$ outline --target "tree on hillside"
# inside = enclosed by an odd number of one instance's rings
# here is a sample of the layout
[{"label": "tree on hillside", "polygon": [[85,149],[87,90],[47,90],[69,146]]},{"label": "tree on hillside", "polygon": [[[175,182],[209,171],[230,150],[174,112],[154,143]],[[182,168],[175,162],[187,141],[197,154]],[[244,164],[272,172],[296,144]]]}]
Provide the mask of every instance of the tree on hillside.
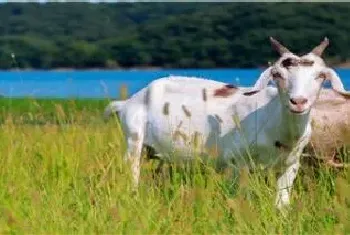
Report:
[{"label": "tree on hillside", "polygon": [[[350,50],[348,46],[350,39],[347,35],[350,29],[350,3],[255,3],[124,3],[113,4],[63,3],[48,3],[44,4],[28,3],[7,3],[0,6],[0,68],[7,69],[17,66],[23,68],[42,68],[46,69],[63,67],[84,68],[104,68],[151,66],[172,68],[250,67],[263,66],[276,57],[268,42],[268,36],[274,36],[298,53],[306,53],[326,35],[331,39],[331,45],[325,57],[334,65],[349,59]],[[17,64],[11,58],[12,53],[16,54]]]}]

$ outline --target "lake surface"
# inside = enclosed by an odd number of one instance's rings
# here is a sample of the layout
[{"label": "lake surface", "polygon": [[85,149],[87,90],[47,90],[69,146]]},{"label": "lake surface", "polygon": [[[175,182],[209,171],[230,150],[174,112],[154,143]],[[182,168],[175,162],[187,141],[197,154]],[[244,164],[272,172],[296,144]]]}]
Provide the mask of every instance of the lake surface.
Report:
[{"label": "lake surface", "polygon": [[[115,98],[119,97],[119,87],[126,84],[129,90],[129,94],[133,94],[153,80],[162,77],[170,75],[193,76],[201,77],[238,85],[243,86],[252,86],[262,71],[261,69],[184,69],[182,70],[136,70],[114,71],[19,71],[4,71],[0,72],[0,94],[7,97],[33,97],[42,98],[46,97],[53,98]],[[337,71],[347,89],[350,89],[350,69],[339,69]]]}]

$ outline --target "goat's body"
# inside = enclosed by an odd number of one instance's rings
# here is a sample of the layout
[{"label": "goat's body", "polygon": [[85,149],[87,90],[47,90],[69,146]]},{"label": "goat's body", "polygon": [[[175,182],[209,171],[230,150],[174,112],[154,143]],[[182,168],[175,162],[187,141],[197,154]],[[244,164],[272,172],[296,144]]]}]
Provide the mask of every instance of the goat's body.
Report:
[{"label": "goat's body", "polygon": [[350,120],[350,104],[349,100],[344,97],[340,96],[334,91],[330,89],[325,89],[321,91],[320,96],[313,109],[311,113],[312,120],[313,124],[313,133],[311,141],[313,149],[315,150],[317,156],[319,156],[328,160],[332,160],[337,149],[341,148],[344,143],[344,140],[348,131],[349,124]]},{"label": "goat's body", "polygon": [[[317,100],[322,84],[326,79],[331,81],[333,89],[338,93],[348,97],[350,93],[345,90],[341,81],[334,70],[327,68],[321,57],[323,51],[329,43],[327,37],[309,53],[301,57],[295,55],[273,38],[269,38],[273,47],[280,53],[281,57],[261,75],[254,87],[258,88],[259,92],[254,92],[249,89],[239,89],[233,86],[214,81],[196,78],[174,77],[160,79],[153,82],[124,103],[120,102],[110,106],[119,111],[128,146],[127,157],[131,161],[134,183],[138,184],[140,169],[140,158],[142,147],[147,145],[152,147],[165,158],[174,158],[180,156],[186,159],[197,153],[205,153],[211,149],[215,148],[219,158],[225,162],[234,159],[238,168],[244,165],[253,166],[257,163],[269,166],[279,164],[282,172],[277,181],[278,191],[276,203],[279,208],[289,203],[289,194],[298,171],[301,153],[310,140],[311,134],[311,123],[310,112],[313,105]],[[272,80],[276,82],[277,88],[266,86]]]},{"label": "goat's body", "polygon": [[[216,88],[220,88],[224,83],[201,79],[195,80],[191,78],[191,85],[186,78],[172,77],[160,79],[148,86],[148,90],[141,90],[142,95],[138,94],[125,102],[125,109],[120,109],[119,114],[127,136],[137,133],[139,129],[143,129],[141,137],[144,145],[152,146],[158,152],[171,157],[175,152],[186,158],[191,156],[195,153],[204,153],[207,149],[218,148],[218,154],[226,159],[247,155],[248,146],[260,151],[274,153],[274,143],[269,136],[274,135],[281,132],[276,126],[277,120],[280,113],[277,90],[273,88],[269,88],[253,96],[244,96],[240,90],[228,98],[218,98],[209,93],[205,102],[202,96],[203,89],[210,93]],[[186,87],[181,86],[181,82],[187,82]],[[274,97],[278,100],[270,102]],[[239,125],[236,120],[242,121]],[[276,112],[276,116],[270,114]]]},{"label": "goat's body", "polygon": [[299,121],[282,111],[283,107],[280,102],[277,89],[273,87],[268,87],[253,95],[245,95],[244,91],[250,90],[244,88],[240,89],[234,88],[232,93],[225,97],[218,97],[214,93],[226,85],[220,82],[196,78],[171,77],[158,79],[126,101],[119,108],[119,113],[128,144],[127,158],[131,160],[135,183],[138,183],[140,167],[140,156],[142,147],[146,145],[154,148],[164,159],[173,160],[177,158],[189,159],[196,154],[211,154],[213,149],[221,160],[228,162],[233,159],[237,167],[252,166],[257,163],[267,166],[280,165],[283,173],[279,183],[280,190],[278,200],[279,205],[288,202],[288,193],[297,171],[299,164],[299,157],[303,148],[308,142],[311,132],[308,115],[298,117]]},{"label": "goat's body", "polygon": [[[210,115],[214,116],[216,113],[225,111],[230,103],[227,99],[214,98],[221,103],[214,103],[210,98],[209,92],[216,88],[220,88],[226,84],[205,79],[178,77],[170,77],[156,80],[145,89],[142,90],[125,102],[124,108],[119,109],[119,114],[124,127],[126,136],[140,132],[144,145],[152,146],[155,150],[163,155],[172,155],[176,149],[180,151],[182,156],[190,156],[194,150],[191,145],[191,138],[199,138],[203,140],[207,139],[211,133],[215,132],[215,128],[206,117]],[[203,88],[208,92],[206,99],[203,96]],[[202,149],[206,146],[202,143],[197,147]]]}]

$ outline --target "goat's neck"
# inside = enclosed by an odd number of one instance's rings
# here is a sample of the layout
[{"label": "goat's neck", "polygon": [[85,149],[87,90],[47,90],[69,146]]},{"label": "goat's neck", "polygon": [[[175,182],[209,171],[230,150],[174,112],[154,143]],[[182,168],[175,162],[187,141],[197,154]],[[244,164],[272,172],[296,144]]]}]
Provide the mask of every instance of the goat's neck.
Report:
[{"label": "goat's neck", "polygon": [[298,139],[299,138],[304,134],[307,127],[310,121],[310,111],[305,114],[300,115],[290,112],[288,107],[282,107],[281,118],[281,128],[284,128],[285,132],[286,138]]}]

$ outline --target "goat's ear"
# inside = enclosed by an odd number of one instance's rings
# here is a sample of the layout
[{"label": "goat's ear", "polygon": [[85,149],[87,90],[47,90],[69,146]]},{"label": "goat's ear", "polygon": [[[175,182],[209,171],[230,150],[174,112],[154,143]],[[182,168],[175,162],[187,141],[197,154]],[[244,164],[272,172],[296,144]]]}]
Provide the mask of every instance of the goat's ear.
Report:
[{"label": "goat's ear", "polygon": [[271,75],[272,67],[270,66],[262,73],[254,85],[253,90],[260,90],[265,88],[272,79],[272,73]]},{"label": "goat's ear", "polygon": [[350,99],[350,92],[345,90],[342,82],[340,78],[337,74],[333,69],[328,68],[325,73],[325,78],[330,81],[332,88],[335,91],[339,94],[343,96],[344,96],[344,98]]}]

